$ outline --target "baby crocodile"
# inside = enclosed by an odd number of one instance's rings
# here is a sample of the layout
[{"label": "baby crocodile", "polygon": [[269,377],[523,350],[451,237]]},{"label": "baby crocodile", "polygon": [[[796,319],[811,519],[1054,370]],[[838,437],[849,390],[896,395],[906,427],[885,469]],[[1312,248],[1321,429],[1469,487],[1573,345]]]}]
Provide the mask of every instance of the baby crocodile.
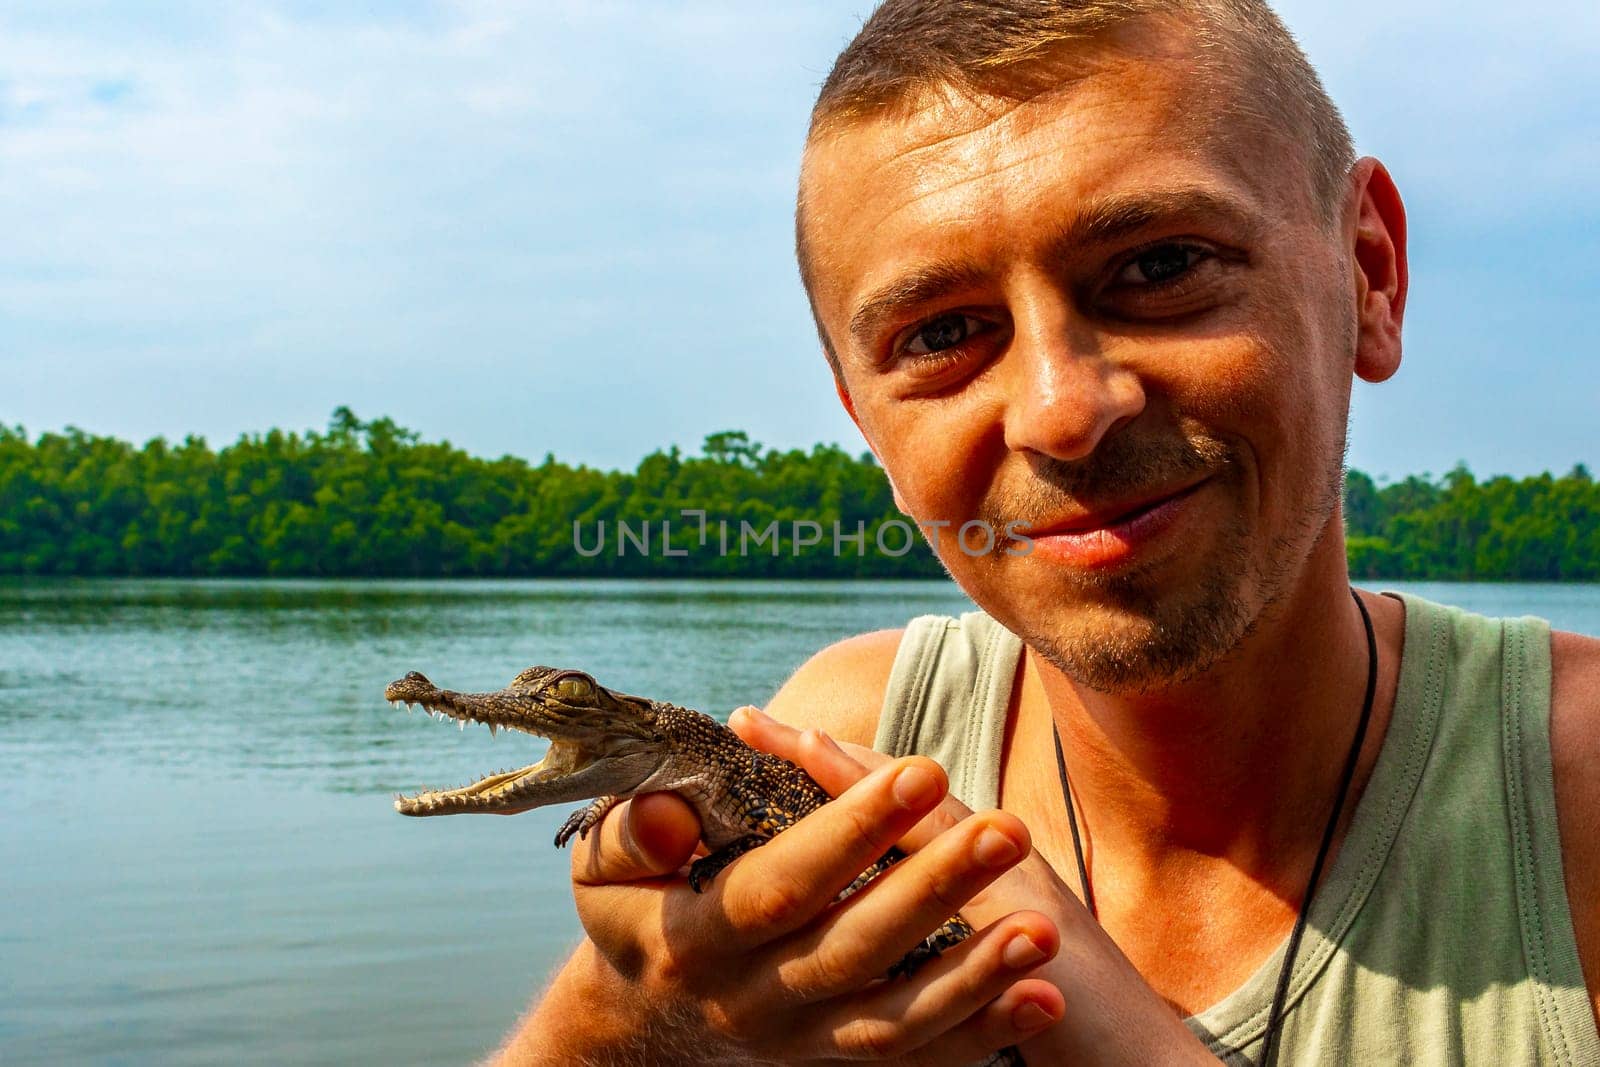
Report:
[{"label": "baby crocodile", "polygon": [[[583,838],[618,801],[641,792],[675,791],[697,811],[709,855],[692,863],[687,880],[697,893],[734,859],[771,839],[832,799],[805,771],[789,761],[751,747],[727,727],[701,712],[609,690],[581,671],[535,666],[521,672],[504,690],[476,695],[440,689],[416,671],[387,686],[385,696],[392,703],[418,704],[436,716],[534,734],[551,740],[546,757],[529,767],[495,774],[461,788],[397,797],[395,808],[404,815],[427,816],[466,813],[514,814],[544,805],[597,798],[565,820],[554,839],[560,848],[575,834]],[[905,974],[973,933],[969,924],[957,914],[896,965],[890,976]],[[841,894],[841,900],[905,856],[892,848]]]}]

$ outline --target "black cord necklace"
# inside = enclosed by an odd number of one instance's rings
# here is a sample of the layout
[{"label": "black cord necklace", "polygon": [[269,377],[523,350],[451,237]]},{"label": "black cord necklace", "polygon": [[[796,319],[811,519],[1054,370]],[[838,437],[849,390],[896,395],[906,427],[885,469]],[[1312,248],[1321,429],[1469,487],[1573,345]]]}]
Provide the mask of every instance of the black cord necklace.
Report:
[{"label": "black cord necklace", "polygon": [[[1371,716],[1376,692],[1378,659],[1377,643],[1370,614],[1353,588],[1350,592],[1363,618],[1368,654],[1367,682],[1359,723],[1344,766],[1333,810],[1325,829],[1286,950],[1267,1021],[1260,1067],[1271,1067],[1276,1061],[1280,1033],[1279,1028],[1287,997],[1293,964],[1305,932],[1312,898],[1329,854],[1361,753]],[[1098,915],[1075,812],[1059,729],[1053,731],[1058,768],[1085,906],[1097,920]]]}]

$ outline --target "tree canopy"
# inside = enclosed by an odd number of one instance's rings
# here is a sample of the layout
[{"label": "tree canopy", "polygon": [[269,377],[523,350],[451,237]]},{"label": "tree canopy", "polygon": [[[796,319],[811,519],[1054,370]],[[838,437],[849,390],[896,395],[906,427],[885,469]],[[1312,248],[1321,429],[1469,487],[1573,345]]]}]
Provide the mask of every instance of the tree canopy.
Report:
[{"label": "tree canopy", "polygon": [[[941,574],[936,557],[895,508],[886,477],[868,452],[853,456],[834,444],[787,451],[765,448],[740,430],[709,434],[699,455],[685,456],[676,447],[650,453],[631,471],[602,471],[557,459],[477,458],[443,441],[430,443],[385,417],[365,422],[341,406],[324,432],[250,434],[219,450],[194,435],[175,445],[157,437],[141,447],[76,429],[30,438],[23,429],[0,425],[0,574],[215,576],[610,576],[909,577]],[[1463,467],[1436,480],[1420,475],[1382,486],[1358,470],[1347,474],[1346,509],[1352,574],[1383,578],[1600,580],[1600,487],[1580,465],[1563,477],[1476,479]]]},{"label": "tree canopy", "polygon": [[1353,576],[1447,580],[1600,581],[1600,486],[1580,463],[1561,478],[1548,473],[1521,479],[1499,476],[1480,482],[1462,465],[1437,480],[1416,476],[1381,487],[1362,471],[1348,471],[1345,485],[1347,548]]}]

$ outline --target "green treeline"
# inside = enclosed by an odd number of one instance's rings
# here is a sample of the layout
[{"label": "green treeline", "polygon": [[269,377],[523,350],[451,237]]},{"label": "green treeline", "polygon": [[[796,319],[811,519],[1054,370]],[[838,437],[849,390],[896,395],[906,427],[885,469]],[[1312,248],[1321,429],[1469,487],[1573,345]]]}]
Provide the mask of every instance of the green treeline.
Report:
[{"label": "green treeline", "polygon": [[[325,432],[251,434],[217,451],[195,436],[175,446],[156,438],[142,447],[73,430],[29,440],[22,430],[0,427],[0,574],[240,576],[934,576],[943,573],[926,546],[887,530],[884,543],[896,556],[878,554],[873,531],[885,520],[899,519],[885,477],[868,455],[854,457],[834,445],[789,451],[763,450],[739,431],[711,434],[700,456],[684,457],[677,448],[647,455],[631,473],[568,465],[548,456],[536,465],[519,458],[481,459],[445,443],[424,442],[386,417],[364,423],[340,407]],[[847,539],[834,554],[834,521]],[[701,524],[683,509],[706,512],[703,546]]]},{"label": "green treeline", "polygon": [[1522,479],[1498,476],[1479,483],[1465,467],[1457,467],[1439,481],[1414,476],[1380,488],[1363,472],[1348,471],[1345,489],[1347,547],[1353,576],[1364,578],[1480,580],[1600,581],[1600,486],[1581,463],[1564,476],[1541,475]]},{"label": "green treeline", "polygon": [[[341,407],[325,432],[251,434],[217,451],[195,436],[175,445],[158,438],[141,447],[75,430],[30,439],[21,428],[0,427],[0,574],[218,576],[587,576],[908,577],[942,573],[931,551],[894,507],[887,481],[871,457],[820,444],[809,451],[764,449],[739,431],[711,434],[698,455],[654,451],[631,472],[605,471],[558,462],[476,458],[444,442],[427,442],[386,418],[363,422]],[[1363,578],[1600,580],[1600,488],[1581,466],[1563,477],[1476,480],[1462,468],[1437,481],[1415,477],[1380,487],[1360,471],[1349,472],[1346,493],[1352,570]]]}]

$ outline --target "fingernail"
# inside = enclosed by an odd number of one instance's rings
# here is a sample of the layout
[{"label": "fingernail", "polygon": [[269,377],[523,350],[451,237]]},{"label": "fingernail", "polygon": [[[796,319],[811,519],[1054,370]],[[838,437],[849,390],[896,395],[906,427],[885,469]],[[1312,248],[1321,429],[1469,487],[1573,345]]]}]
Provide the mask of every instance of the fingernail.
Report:
[{"label": "fingernail", "polygon": [[974,846],[974,853],[979,862],[988,867],[1000,867],[1013,861],[1020,854],[1020,848],[1012,839],[992,828],[987,828],[981,833]]},{"label": "fingernail", "polygon": [[775,721],[761,709],[754,706],[745,706],[736,710],[742,713],[748,718],[758,723],[764,723],[769,724]]},{"label": "fingernail", "polygon": [[1043,1008],[1033,1001],[1025,1001],[1014,1010],[1011,1017],[1012,1022],[1015,1028],[1020,1031],[1028,1031],[1037,1029],[1052,1022],[1052,1018]]},{"label": "fingernail", "polygon": [[845,755],[843,750],[831,736],[822,731],[818,730],[817,735],[822,744],[831,751],[840,755]]},{"label": "fingernail", "polygon": [[893,784],[892,791],[896,800],[903,809],[912,810],[924,809],[932,805],[938,798],[938,785],[932,774],[922,767],[914,765],[903,768],[897,775]]},{"label": "fingernail", "polygon": [[1026,935],[1019,934],[1011,939],[1002,950],[1003,961],[1009,968],[1022,969],[1036,965],[1047,958],[1046,951]]}]

